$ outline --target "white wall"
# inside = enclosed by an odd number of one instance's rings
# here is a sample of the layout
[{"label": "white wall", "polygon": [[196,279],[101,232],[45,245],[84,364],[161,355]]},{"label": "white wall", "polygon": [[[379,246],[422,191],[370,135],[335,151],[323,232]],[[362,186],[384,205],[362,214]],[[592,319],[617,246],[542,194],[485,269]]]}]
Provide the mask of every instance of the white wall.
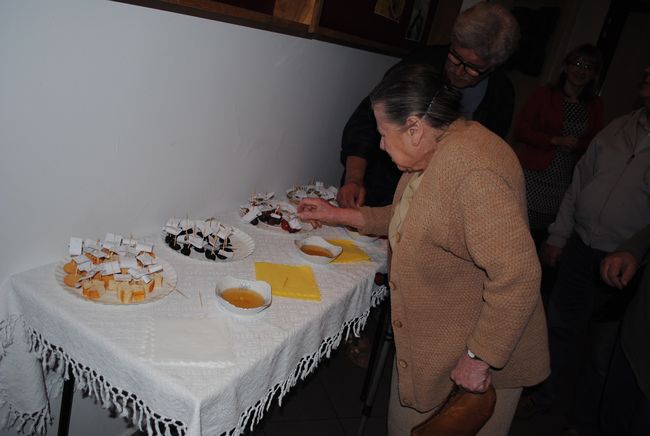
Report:
[{"label": "white wall", "polygon": [[0,279],[16,271],[59,259],[65,252],[69,236],[99,237],[109,231],[140,235],[155,231],[172,215],[204,216],[236,207],[254,190],[273,189],[278,191],[315,177],[335,184],[341,172],[338,157],[342,127],[355,106],[396,59],[326,43],[102,0],[59,0],[55,3],[31,0],[3,0],[0,4],[0,228],[5,229],[0,260]]},{"label": "white wall", "polygon": [[[396,59],[341,46],[103,0],[1,0],[0,11],[0,226],[3,230],[0,270],[0,281],[12,273],[58,260],[65,255],[69,236],[100,237],[109,231],[138,236],[155,232],[172,215],[207,216],[237,207],[255,190],[284,191],[288,186],[314,178],[336,184],[341,172],[338,156],[342,127],[354,108]],[[79,414],[75,408],[72,428],[85,428]],[[86,434],[103,426],[87,422]]]}]

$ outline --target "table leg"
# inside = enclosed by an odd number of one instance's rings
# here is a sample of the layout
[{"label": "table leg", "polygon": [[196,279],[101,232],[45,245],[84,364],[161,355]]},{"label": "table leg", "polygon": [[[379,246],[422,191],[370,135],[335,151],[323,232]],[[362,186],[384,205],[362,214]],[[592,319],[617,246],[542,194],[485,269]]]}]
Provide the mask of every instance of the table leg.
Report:
[{"label": "table leg", "polygon": [[368,366],[366,372],[360,400],[364,403],[368,395],[368,391],[376,365],[378,355],[386,327],[387,318],[390,305],[390,301],[384,301],[381,305],[379,309],[380,310],[377,323],[373,337],[372,342],[371,350],[368,362]]},{"label": "table leg", "polygon": [[68,374],[68,379],[64,381],[62,397],[59,417],[58,436],[67,436],[68,434],[71,414],[73,400],[75,379],[71,370]]},{"label": "table leg", "polygon": [[376,393],[385,364],[390,355],[393,345],[393,332],[390,323],[390,317],[386,315],[387,321],[379,324],[378,329],[384,333],[380,346],[378,354],[373,360],[372,364],[369,368],[366,377],[363,396],[363,405],[360,423],[356,435],[362,436],[364,432],[366,423],[371,413]]}]

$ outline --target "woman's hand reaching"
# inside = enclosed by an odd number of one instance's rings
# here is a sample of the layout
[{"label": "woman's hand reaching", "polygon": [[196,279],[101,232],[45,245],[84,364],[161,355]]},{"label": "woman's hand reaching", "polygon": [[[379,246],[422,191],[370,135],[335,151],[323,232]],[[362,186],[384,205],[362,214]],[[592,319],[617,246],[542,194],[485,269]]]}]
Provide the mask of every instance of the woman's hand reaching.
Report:
[{"label": "woman's hand reaching", "polygon": [[362,227],[365,222],[361,213],[358,209],[340,208],[333,206],[325,200],[314,198],[308,198],[302,200],[299,204],[297,209],[299,218],[304,221],[308,221],[316,228],[320,228],[322,224],[335,225],[346,225],[358,228]]},{"label": "woman's hand reaching", "polygon": [[297,208],[300,219],[304,221],[308,221],[316,228],[320,228],[324,224],[337,224],[335,218],[335,210],[338,209],[326,201],[318,198],[309,198],[301,200]]}]

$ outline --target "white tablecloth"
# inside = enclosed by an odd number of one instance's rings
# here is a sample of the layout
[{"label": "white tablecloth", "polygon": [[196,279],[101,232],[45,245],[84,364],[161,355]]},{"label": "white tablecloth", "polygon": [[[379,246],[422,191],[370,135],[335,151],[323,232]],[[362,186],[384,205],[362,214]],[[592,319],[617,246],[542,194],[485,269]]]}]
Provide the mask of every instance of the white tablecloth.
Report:
[{"label": "white tablecloth", "polygon": [[[129,306],[106,306],[78,298],[60,288],[55,279],[55,263],[10,276],[0,287],[0,426],[17,428],[29,433],[44,433],[50,420],[49,400],[59,394],[66,371],[74,372],[77,389],[85,389],[106,407],[114,407],[150,434],[170,434],[172,426],[185,435],[238,435],[258,422],[274,400],[280,401],[289,389],[311,372],[350,333],[357,334],[364,324],[371,306],[383,297],[384,290],[373,286],[374,272],[386,269],[386,245],[383,241],[360,245],[373,258],[373,262],[312,266],[321,294],[321,302],[275,297],[270,308],[257,319],[242,319],[226,313],[216,305],[214,289],[217,278],[226,275],[247,279],[255,279],[254,261],[263,261],[299,265],[307,264],[296,252],[293,242],[297,235],[267,231],[241,223],[234,214],[219,218],[247,232],[255,241],[255,252],[245,260],[229,263],[214,263],[188,259],[159,243],[157,254],[172,265],[178,276],[178,287],[186,297],[175,291],[155,303]],[[346,238],[342,229],[325,228],[311,233],[334,238]],[[170,358],[170,341],[186,354],[180,359]],[[174,328],[188,322],[194,334]],[[180,338],[190,334],[187,344]]]}]

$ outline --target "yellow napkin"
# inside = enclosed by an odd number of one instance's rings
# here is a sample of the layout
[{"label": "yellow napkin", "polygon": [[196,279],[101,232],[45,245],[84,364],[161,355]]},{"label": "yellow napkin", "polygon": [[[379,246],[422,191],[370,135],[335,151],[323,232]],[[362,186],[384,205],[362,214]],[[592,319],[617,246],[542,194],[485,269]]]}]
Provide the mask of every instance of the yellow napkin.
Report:
[{"label": "yellow napkin", "polygon": [[355,243],[350,240],[346,239],[340,240],[328,240],[329,243],[342,247],[343,249],[342,253],[331,263],[348,263],[366,261],[370,261],[371,259],[366,252],[359,248]]},{"label": "yellow napkin", "polygon": [[255,262],[256,279],[268,282],[271,286],[273,295],[308,300],[320,301],[320,291],[318,287],[312,270],[310,266],[295,266],[280,264],[276,264],[265,262]]}]

